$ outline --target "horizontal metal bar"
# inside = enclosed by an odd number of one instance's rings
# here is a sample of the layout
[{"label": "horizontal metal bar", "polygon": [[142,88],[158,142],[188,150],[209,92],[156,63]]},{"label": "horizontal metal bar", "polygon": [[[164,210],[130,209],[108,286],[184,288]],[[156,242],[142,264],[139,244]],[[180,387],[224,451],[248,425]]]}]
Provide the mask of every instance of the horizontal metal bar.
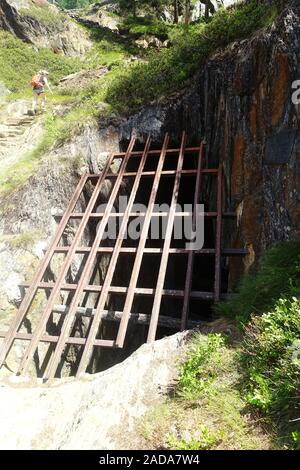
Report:
[{"label": "horizontal metal bar", "polygon": [[[159,317],[158,326],[178,330],[180,327],[180,319],[175,317],[162,315]],[[140,313],[131,313],[129,317],[129,321],[136,324],[146,325],[150,323],[151,315]],[[102,320],[114,322],[120,322],[123,314],[122,311],[105,310],[102,316]],[[76,317],[93,317],[95,313],[95,309],[82,307],[78,307],[76,313]],[[112,347],[116,347],[113,341],[105,340],[96,340],[93,346]],[[54,305],[53,312],[57,314],[65,315],[68,311],[68,307],[63,305]],[[85,345],[85,338],[74,337],[67,340],[67,344],[81,345]],[[188,323],[188,328],[191,329],[197,328],[208,324],[206,322],[191,320]],[[41,339],[42,342],[53,343],[57,343],[58,337],[49,335],[43,335]],[[15,339],[24,340],[31,340],[31,333],[18,332]],[[6,332],[0,331],[0,338],[5,337]]]},{"label": "horizontal metal bar", "polygon": [[[180,319],[172,316],[167,316],[161,315],[159,318],[159,326],[170,328],[179,329],[180,327]],[[102,315],[102,320],[118,322],[122,319],[123,311],[105,310]],[[147,314],[139,313],[130,313],[130,321],[134,323],[141,324],[149,324],[151,316]],[[82,307],[78,307],[76,313],[77,317],[89,317],[94,316],[96,310],[91,308]],[[55,305],[53,311],[55,313],[62,314],[66,314],[68,311],[68,307],[64,305]],[[202,321],[190,321],[188,324],[188,328],[192,329],[208,323]]]},{"label": "horizontal metal bar", "polygon": [[[192,216],[192,211],[186,211],[184,212],[176,212],[175,215],[177,217],[188,217]],[[169,212],[153,212],[150,217],[167,217],[169,214]],[[236,218],[236,212],[224,212],[222,215],[223,218]],[[70,215],[70,218],[78,219],[83,217],[84,213],[79,212],[75,212]],[[131,212],[129,217],[145,217],[145,212]],[[204,217],[213,218],[217,217],[217,212],[204,212],[203,215]],[[90,218],[102,218],[105,214],[102,212],[91,213]],[[116,212],[109,214],[109,217],[123,217],[125,212]],[[60,215],[56,215],[53,217],[58,218],[63,217]]]},{"label": "horizontal metal bar", "polygon": [[[184,296],[184,291],[182,290],[163,289],[162,294],[163,296],[180,298]],[[154,296],[156,289],[152,288],[140,288],[136,287],[133,292],[137,295],[148,296]],[[213,293],[211,292],[191,291],[191,298],[200,299],[209,299],[213,298]],[[126,294],[128,291],[128,287],[122,286],[110,286],[109,292],[113,293],[122,294]],[[84,292],[91,292],[98,293],[102,291],[102,286],[96,285],[88,285],[84,288]],[[50,282],[40,282],[37,287],[39,289],[53,289],[56,283]],[[66,291],[75,291],[77,288],[77,284],[66,283],[62,285],[61,290]],[[20,285],[24,288],[28,288],[30,284],[24,283]],[[222,294],[224,299],[228,298],[228,294]]]},{"label": "horizontal metal bar", "polygon": [[[184,176],[196,176],[198,170],[192,169],[181,170],[181,175]],[[166,170],[161,172],[161,176],[164,177],[170,177],[175,176],[176,172],[176,170]],[[202,173],[205,174],[217,175],[218,170],[214,169],[204,169]],[[155,171],[144,171],[141,176],[144,177],[154,177],[155,175]],[[135,177],[137,173],[138,172],[132,171],[130,172],[125,172],[123,176],[126,177]],[[118,174],[118,172],[114,173],[108,173],[105,178],[116,178]],[[89,178],[95,178],[99,175],[89,174]]]},{"label": "horizontal metal bar", "polygon": [[[237,249],[233,248],[231,249],[223,249],[221,253],[222,256],[244,256],[248,255],[248,249]],[[170,248],[169,254],[176,254],[185,255],[191,251],[183,248]],[[216,250],[212,249],[200,249],[193,252],[197,255],[214,255]],[[162,254],[162,249],[160,248],[144,248],[144,254]],[[120,254],[135,254],[137,249],[133,247],[124,247],[120,249]],[[99,247],[97,251],[100,253],[112,253],[115,247]],[[81,254],[90,253],[90,247],[79,247],[76,249],[76,253]],[[55,250],[56,253],[65,253],[69,251],[69,247],[57,247]]]},{"label": "horizontal metal bar", "polygon": [[[94,346],[101,347],[107,347],[112,348],[112,347],[116,348],[115,342],[110,340],[94,340]],[[69,337],[66,341],[67,344],[76,345],[85,345],[86,341],[86,338],[76,337]],[[39,341],[47,343],[58,343],[59,336],[48,335],[44,335],[39,338]],[[17,332],[14,337],[14,339],[19,340],[31,341],[33,334],[29,333],[21,332]],[[7,332],[0,331],[0,338],[4,338],[6,336]]]},{"label": "horizontal metal bar", "polygon": [[[187,147],[185,150],[185,154],[187,154],[199,152],[200,148],[201,147]],[[149,150],[148,155],[150,155],[159,156],[161,152],[161,148],[156,150]],[[174,153],[175,154],[180,152],[180,148],[173,148],[171,149],[167,149],[165,153],[170,154]],[[141,151],[134,151],[131,153],[131,157],[141,157],[143,153],[142,149]],[[118,152],[114,154],[114,158],[121,158],[125,156],[127,154],[124,152]]]}]

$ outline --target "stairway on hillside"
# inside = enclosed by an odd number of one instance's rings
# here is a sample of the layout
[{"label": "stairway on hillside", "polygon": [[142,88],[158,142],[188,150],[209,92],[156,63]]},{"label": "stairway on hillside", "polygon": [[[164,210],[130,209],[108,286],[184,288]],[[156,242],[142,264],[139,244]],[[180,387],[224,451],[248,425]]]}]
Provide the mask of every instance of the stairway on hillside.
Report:
[{"label": "stairway on hillside", "polygon": [[39,139],[42,128],[40,119],[35,116],[29,115],[26,110],[19,111],[18,113],[10,112],[10,108],[1,113],[0,128],[0,171],[1,173],[9,167],[34,148]]}]

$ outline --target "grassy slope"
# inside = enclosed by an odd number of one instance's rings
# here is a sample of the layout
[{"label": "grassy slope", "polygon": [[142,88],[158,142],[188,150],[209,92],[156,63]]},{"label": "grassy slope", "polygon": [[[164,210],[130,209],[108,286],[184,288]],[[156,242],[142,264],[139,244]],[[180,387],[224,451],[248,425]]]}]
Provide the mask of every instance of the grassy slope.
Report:
[{"label": "grassy slope", "polygon": [[162,404],[155,408],[148,414],[140,431],[145,448],[166,448],[178,450],[209,450],[224,449],[228,450],[267,449],[271,447],[271,436],[268,430],[257,421],[254,416],[250,416],[247,407],[247,402],[240,389],[240,383],[242,379],[237,363],[238,349],[228,344],[225,337],[217,334],[211,334],[207,336],[200,334],[195,334],[189,345],[187,360],[180,367],[180,377],[173,398],[169,398]]},{"label": "grassy slope", "polygon": [[[89,120],[103,118],[112,111],[131,111],[164,94],[182,88],[210,53],[236,39],[248,36],[255,30],[272,22],[276,14],[275,8],[258,6],[255,0],[243,7],[229,11],[221,10],[208,25],[202,23],[192,27],[187,31],[181,26],[166,25],[152,20],[126,18],[122,20],[122,27],[127,33],[123,38],[106,29],[89,30],[94,46],[82,62],[78,59],[59,56],[46,49],[35,51],[33,47],[15,38],[8,33],[0,32],[0,61],[3,66],[0,71],[0,79],[14,92],[10,99],[30,95],[30,81],[34,72],[41,68],[48,68],[52,84],[56,84],[61,77],[82,69],[91,69],[104,65],[109,66],[109,72],[84,88],[64,89],[65,98],[59,95],[49,96],[49,100],[54,105],[62,99],[68,99],[68,95],[76,96],[75,105],[63,119],[53,117],[51,110],[45,118],[45,132],[42,140],[34,151],[27,155],[12,169],[1,175],[1,194],[7,194],[22,185],[35,170],[41,157],[52,146],[68,138]],[[144,34],[157,34],[161,39],[170,38],[173,46],[160,52],[147,53],[137,50],[134,40]],[[145,61],[136,65],[125,65],[124,60],[135,54]],[[99,111],[100,102],[105,102],[106,106]]]},{"label": "grassy slope", "polygon": [[220,9],[208,24],[202,23],[191,27],[187,30],[175,30],[172,37],[173,47],[163,50],[158,54],[150,55],[148,63],[137,65],[127,69],[120,78],[111,83],[106,96],[107,101],[116,109],[121,112],[129,112],[142,106],[153,100],[171,93],[186,86],[189,80],[211,54],[219,48],[224,47],[231,42],[250,36],[253,32],[272,23],[278,12],[276,7],[259,4],[256,0],[252,0],[245,4],[229,10]]},{"label": "grassy slope", "polygon": [[[223,304],[223,308],[228,312],[233,304],[232,317],[240,316],[245,324],[239,340],[235,337],[235,342],[223,335],[213,334],[206,336],[197,333],[191,342],[187,359],[181,364],[179,379],[173,398],[168,398],[166,402],[150,413],[140,430],[145,447],[158,448],[164,447],[178,449],[259,449],[266,448],[289,449],[300,449],[300,426],[299,422],[300,400],[300,242],[285,242],[274,247],[266,254],[256,275],[252,276],[251,283],[242,282],[242,289],[233,302],[229,301]],[[249,308],[245,299],[250,299],[254,292],[263,291],[262,286],[266,288],[267,304],[264,296],[256,297],[255,302],[256,308],[251,312],[256,315],[249,316]],[[287,260],[290,260],[287,279],[283,282],[281,273]],[[292,290],[286,290],[292,278]],[[224,320],[224,331],[226,331],[226,320]]]},{"label": "grassy slope", "polygon": [[30,86],[32,76],[40,69],[48,69],[51,73],[51,79],[54,84],[58,82],[58,80],[64,76],[79,70],[83,67],[78,59],[60,56],[47,49],[41,49],[37,51],[30,45],[16,38],[8,32],[0,31],[0,61],[1,65],[0,72],[0,80],[13,92],[26,92]]}]

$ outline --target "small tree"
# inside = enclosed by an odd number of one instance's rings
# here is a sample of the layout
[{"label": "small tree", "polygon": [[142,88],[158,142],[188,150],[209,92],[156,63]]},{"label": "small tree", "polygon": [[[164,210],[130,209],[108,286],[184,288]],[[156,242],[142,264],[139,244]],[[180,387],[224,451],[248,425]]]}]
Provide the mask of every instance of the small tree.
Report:
[{"label": "small tree", "polygon": [[190,0],[185,0],[185,24],[187,27],[190,23],[191,11],[191,4]]}]

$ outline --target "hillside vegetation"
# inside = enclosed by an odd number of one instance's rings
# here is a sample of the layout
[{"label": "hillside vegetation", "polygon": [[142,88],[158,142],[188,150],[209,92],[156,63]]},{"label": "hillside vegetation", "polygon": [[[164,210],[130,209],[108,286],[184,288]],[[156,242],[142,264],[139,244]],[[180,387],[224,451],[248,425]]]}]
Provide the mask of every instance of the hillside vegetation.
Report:
[{"label": "hillside vegetation", "polygon": [[[243,279],[242,288],[233,301],[225,302],[220,308],[243,319],[243,323],[237,322],[241,330],[239,335],[232,322],[227,323],[224,319],[219,321],[227,333],[195,334],[190,343],[187,356],[180,367],[179,380],[171,397],[162,405],[149,414],[140,431],[147,446],[185,450],[202,449],[300,449],[300,426],[299,422],[300,400],[300,242],[286,243],[276,246],[267,252],[257,273],[251,277],[251,283]],[[263,296],[254,300],[256,308],[252,310],[245,300],[250,298],[254,292],[262,292],[262,279],[266,279],[266,271],[270,287],[267,304]],[[296,252],[296,259],[289,270],[286,282],[276,291],[276,295],[271,294],[272,289],[280,280],[278,273],[283,267],[283,262],[294,258]],[[285,290],[290,280],[293,291]],[[281,260],[281,266],[276,265]]]}]

